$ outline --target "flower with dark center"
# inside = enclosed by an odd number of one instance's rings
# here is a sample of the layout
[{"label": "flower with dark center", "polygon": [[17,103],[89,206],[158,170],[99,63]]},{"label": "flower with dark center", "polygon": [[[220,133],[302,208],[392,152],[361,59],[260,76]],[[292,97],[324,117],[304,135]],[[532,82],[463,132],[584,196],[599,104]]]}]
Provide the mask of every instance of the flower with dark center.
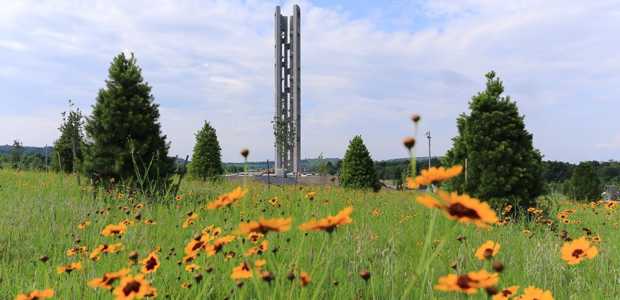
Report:
[{"label": "flower with dark center", "polygon": [[350,206],[345,208],[339,212],[334,216],[329,216],[325,218],[318,220],[314,220],[314,219],[302,224],[299,226],[300,230],[305,231],[323,231],[331,233],[338,227],[343,225],[350,224],[353,222],[350,216],[353,210],[353,206]]},{"label": "flower with dark center", "polygon": [[482,288],[484,289],[496,286],[499,280],[499,275],[496,273],[489,273],[484,269],[477,272],[470,272],[466,274],[456,275],[458,274],[450,274],[439,278],[438,284],[434,287],[437,290],[448,292],[459,292],[467,294],[473,294],[477,293],[478,289]]},{"label": "flower with dark center", "polygon": [[155,272],[160,266],[159,258],[158,257],[155,251],[152,251],[146,258],[142,260],[142,273],[146,274]]},{"label": "flower with dark center", "polygon": [[144,280],[144,275],[138,275],[136,276],[126,276],[122,278],[119,284],[113,292],[117,300],[141,299],[145,297],[156,297],[156,289],[152,287],[149,283]]},{"label": "flower with dark center", "polygon": [[76,263],[72,263],[58,267],[57,268],[57,273],[61,274],[62,273],[70,273],[75,270],[80,270],[82,267],[81,262],[74,262]]},{"label": "flower with dark center", "polygon": [[554,299],[552,294],[551,291],[545,291],[541,289],[530,286],[531,287],[525,288],[525,289],[523,293],[520,297],[519,299],[528,300],[552,300]]},{"label": "flower with dark center", "polygon": [[561,249],[561,258],[566,261],[570,265],[579,264],[583,259],[593,259],[598,253],[597,247],[592,245],[585,237],[583,237],[576,240],[569,242],[564,243]]},{"label": "flower with dark center", "polygon": [[41,300],[51,298],[53,297],[55,293],[53,289],[46,289],[44,290],[35,290],[28,293],[19,294],[15,299],[16,300]]},{"label": "flower with dark center", "polygon": [[292,218],[279,218],[267,219],[261,218],[257,221],[251,221],[247,223],[240,223],[238,231],[241,233],[246,235],[253,232],[257,233],[266,234],[269,232],[284,232],[289,230],[291,226],[292,222]]},{"label": "flower with dark center", "polygon": [[407,177],[407,188],[412,189],[417,189],[421,186],[427,186],[433,184],[437,184],[441,182],[446,181],[458,175],[462,172],[463,168],[459,164],[449,168],[439,167],[434,167],[427,169],[422,170],[420,175],[415,178]]},{"label": "flower with dark center", "polygon": [[497,223],[498,219],[496,213],[488,204],[477,199],[464,194],[459,196],[456,192],[448,193],[437,189],[438,199],[426,193],[421,195],[416,198],[417,202],[429,208],[437,208],[444,212],[448,218],[463,223],[472,223],[479,227],[484,228]]},{"label": "flower with dark center", "polygon": [[494,256],[498,253],[500,249],[500,245],[498,243],[489,240],[484,243],[476,250],[475,255],[478,259],[482,261],[488,259],[489,259]]},{"label": "flower with dark center", "polygon": [[106,273],[100,278],[94,278],[88,282],[88,286],[95,288],[101,288],[110,290],[113,289],[113,283],[123,277],[129,274],[130,270],[126,268],[120,270],[116,272],[110,272]]}]

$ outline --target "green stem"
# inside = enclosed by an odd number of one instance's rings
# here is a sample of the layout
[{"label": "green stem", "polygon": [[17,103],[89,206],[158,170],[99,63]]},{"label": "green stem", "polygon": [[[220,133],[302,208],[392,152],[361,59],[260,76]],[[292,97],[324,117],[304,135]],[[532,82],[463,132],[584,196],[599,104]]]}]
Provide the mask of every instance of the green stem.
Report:
[{"label": "green stem", "polygon": [[401,298],[402,299],[407,299],[408,294],[413,287],[417,278],[419,278],[419,275],[422,269],[422,260],[426,257],[426,253],[431,242],[431,239],[434,228],[435,218],[436,220],[437,211],[433,210],[431,214],[431,218],[429,226],[426,233],[424,245],[423,246],[421,255],[419,257],[416,270],[413,278],[405,290]]}]

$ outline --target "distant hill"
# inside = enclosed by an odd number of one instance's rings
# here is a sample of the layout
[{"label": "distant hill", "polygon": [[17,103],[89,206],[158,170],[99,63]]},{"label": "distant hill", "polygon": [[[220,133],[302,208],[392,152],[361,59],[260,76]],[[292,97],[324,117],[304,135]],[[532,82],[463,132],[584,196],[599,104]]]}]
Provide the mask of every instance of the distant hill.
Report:
[{"label": "distant hill", "polygon": [[[48,156],[54,148],[50,146],[44,147],[28,146],[24,146],[24,154],[36,154],[45,155],[47,150]],[[321,161],[315,157],[310,159],[301,159],[301,165],[302,169],[314,169],[318,167]],[[267,161],[252,161],[248,163],[249,169],[267,169]],[[395,163],[407,162],[410,158],[395,158],[380,161],[380,162]],[[0,145],[0,155],[5,155],[10,153],[12,146],[10,145]],[[224,167],[243,167],[243,163],[239,162],[224,162]],[[330,162],[335,165],[342,159],[338,158],[324,158],[325,163]],[[176,164],[182,164],[184,161],[184,157],[176,157]],[[417,161],[426,161],[428,157],[417,157]],[[274,161],[270,160],[269,164],[272,169],[274,165]],[[440,157],[432,157],[435,158],[442,158]]]},{"label": "distant hill", "polygon": [[[49,146],[45,147],[23,146],[24,152],[24,154],[36,154],[45,155],[47,152],[48,156],[52,151],[54,147]],[[4,155],[9,154],[12,148],[12,145],[0,145],[0,155]]]}]

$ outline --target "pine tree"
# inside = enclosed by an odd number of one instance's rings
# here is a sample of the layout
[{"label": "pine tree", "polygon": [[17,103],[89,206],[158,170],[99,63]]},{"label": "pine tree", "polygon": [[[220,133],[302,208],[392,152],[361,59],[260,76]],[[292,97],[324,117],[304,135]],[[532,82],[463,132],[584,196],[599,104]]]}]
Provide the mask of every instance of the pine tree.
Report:
[{"label": "pine tree", "polygon": [[80,163],[83,158],[82,148],[84,144],[82,126],[83,128],[83,116],[79,108],[73,109],[74,105],[70,100],[69,103],[71,109],[67,115],[66,111],[62,113],[62,123],[58,130],[61,132],[59,139],[55,141],[51,158],[52,162],[52,168],[56,170],[68,173],[78,171]]},{"label": "pine tree", "polygon": [[11,165],[13,169],[21,169],[22,167],[22,161],[24,149],[22,143],[18,140],[14,140],[14,141],[11,148],[9,160]]},{"label": "pine tree", "polygon": [[166,141],[166,136],[162,134],[159,119],[159,110],[151,93],[151,87],[144,81],[139,67],[133,54],[129,58],[122,53],[113,59],[109,69],[105,87],[99,91],[91,116],[87,120],[85,127],[87,141],[84,162],[85,171],[96,181],[114,179],[121,180],[130,185],[139,185],[143,189],[156,187],[161,188],[167,184],[174,169],[174,161],[167,156],[169,145]]},{"label": "pine tree", "polygon": [[374,166],[374,163],[369,152],[363,142],[362,138],[358,135],[351,140],[342,163],[339,177],[340,185],[344,187],[353,188],[368,188],[379,189],[379,183]]},{"label": "pine tree", "polygon": [[601,189],[601,183],[599,178],[597,175],[593,162],[582,162],[574,168],[572,176],[570,180],[570,186],[574,195],[575,199],[580,200],[595,200],[600,197]]},{"label": "pine tree", "polygon": [[494,71],[486,74],[486,90],[475,95],[469,104],[470,114],[461,114],[457,121],[458,135],[453,140],[453,148],[446,154],[446,163],[450,165],[459,164],[464,165],[467,159],[466,176],[460,176],[454,179],[452,183],[457,190],[490,202],[497,207],[509,203],[523,207],[527,207],[534,204],[536,197],[542,193],[543,188],[541,155],[539,151],[533,148],[532,142],[533,136],[526,131],[523,118],[519,113],[515,102],[511,101],[510,96],[500,96],[504,91],[502,81],[495,77]]},{"label": "pine tree", "polygon": [[221,149],[217,138],[216,131],[206,120],[201,130],[196,133],[196,143],[193,150],[192,161],[189,168],[190,174],[195,177],[204,180],[218,178],[216,177],[224,173],[221,158]]}]

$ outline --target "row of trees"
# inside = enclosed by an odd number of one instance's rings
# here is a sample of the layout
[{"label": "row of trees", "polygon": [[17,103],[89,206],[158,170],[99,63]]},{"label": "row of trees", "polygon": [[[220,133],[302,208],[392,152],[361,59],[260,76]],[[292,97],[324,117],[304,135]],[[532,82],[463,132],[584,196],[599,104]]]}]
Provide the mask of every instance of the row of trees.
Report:
[{"label": "row of trees", "polygon": [[620,186],[620,162],[616,161],[599,162],[597,161],[587,161],[576,164],[554,161],[548,161],[543,163],[544,168],[543,177],[553,191],[559,192],[570,196],[575,199],[594,200],[599,198],[607,185]]},{"label": "row of trees", "polygon": [[[2,146],[2,151],[0,151],[0,169],[6,166],[15,169],[44,170],[49,166],[48,156],[46,153],[42,153],[25,148],[19,140],[15,140],[11,146]],[[48,148],[43,148],[43,151],[48,151]]]},{"label": "row of trees", "polygon": [[[54,146],[51,165],[57,170],[85,174],[95,183],[105,183],[115,179],[133,186],[146,186],[167,187],[175,170],[175,160],[168,156],[169,144],[161,130],[159,109],[151,92],[151,88],[144,80],[134,55],[119,54],[112,60],[105,86],[98,93],[91,116],[86,117],[70,103],[71,111],[62,114],[63,122],[59,129],[61,134]],[[469,104],[470,114],[463,114],[457,119],[458,134],[453,140],[453,146],[442,161],[443,165],[467,165],[465,176],[456,177],[448,188],[487,200],[498,207],[507,201],[514,205],[531,206],[543,191],[544,186],[543,175],[563,178],[567,176],[561,166],[553,165],[558,170],[544,173],[541,153],[531,145],[533,137],[525,128],[523,116],[519,114],[516,103],[507,96],[503,96],[503,84],[493,71],[486,74],[486,89],[473,97]],[[340,166],[320,166],[321,172],[330,173],[338,170],[341,185],[345,187],[379,189],[379,176],[403,177],[405,170],[394,168],[388,171],[387,166],[375,165],[360,135],[351,140]],[[204,180],[218,178],[224,171],[221,159],[221,151],[215,129],[206,121],[196,135],[196,141],[189,170],[191,174]],[[579,165],[571,173],[572,186],[600,186],[600,182],[588,182],[595,167],[590,165]],[[594,192],[575,192],[576,197],[593,197]]]}]

